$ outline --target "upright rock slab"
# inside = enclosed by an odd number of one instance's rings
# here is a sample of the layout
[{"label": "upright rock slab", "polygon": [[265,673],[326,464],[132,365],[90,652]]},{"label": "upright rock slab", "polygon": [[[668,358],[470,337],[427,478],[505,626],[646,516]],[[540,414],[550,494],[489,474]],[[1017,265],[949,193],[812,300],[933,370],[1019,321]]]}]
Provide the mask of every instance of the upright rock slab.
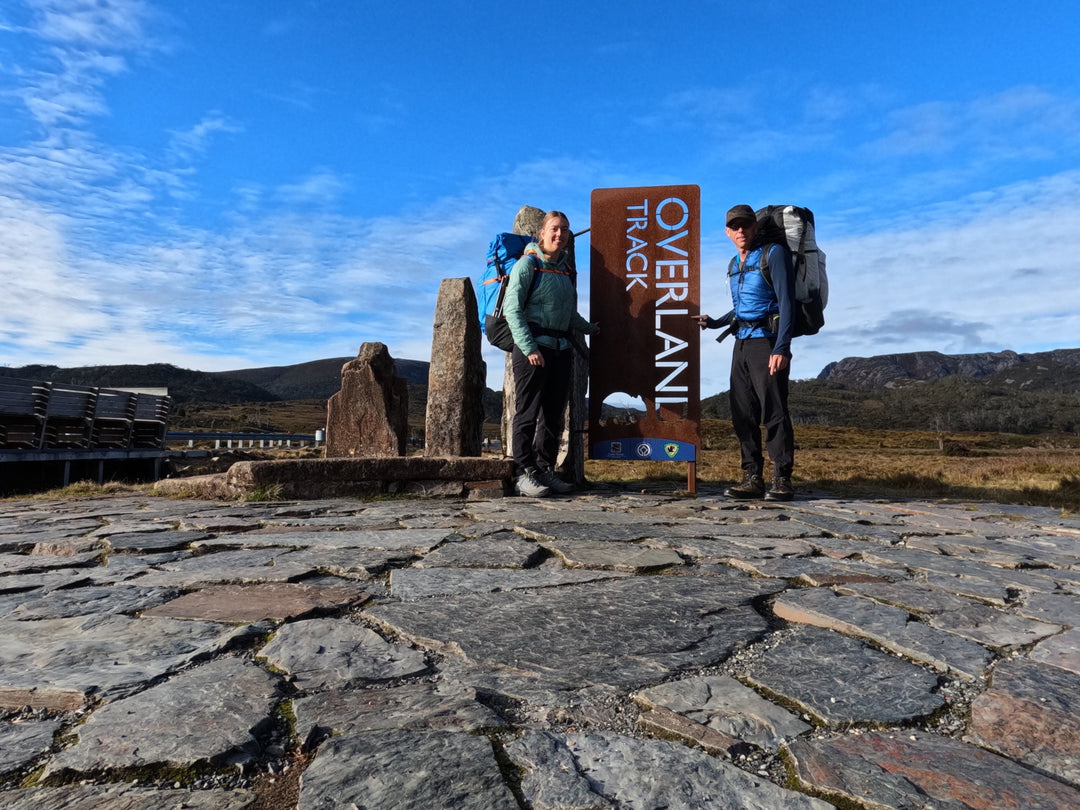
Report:
[{"label": "upright rock slab", "polygon": [[437,301],[434,322],[431,361],[429,368],[426,426],[426,456],[480,456],[482,447],[483,399],[486,377],[486,365],[482,359],[480,327],[477,315],[477,300],[469,278],[442,279]]},{"label": "upright rock slab", "polygon": [[[503,391],[503,409],[500,428],[503,453],[508,459],[513,456],[512,439],[512,430],[513,418],[516,412],[516,392],[512,367],[512,353],[508,352],[505,356]],[[512,233],[530,236],[535,239],[539,233],[545,212],[533,206],[524,205],[520,208],[515,217]]]},{"label": "upright rock slab", "polygon": [[513,227],[513,233],[524,235],[529,235],[535,238],[538,234],[543,223],[543,218],[546,212],[534,206],[525,205],[521,207],[515,216]]},{"label": "upright rock slab", "polygon": [[345,364],[342,369],[342,389],[328,401],[326,457],[385,457],[404,456],[408,429],[408,396],[406,380],[396,376],[396,366],[385,344],[375,342],[362,344],[357,358]]}]

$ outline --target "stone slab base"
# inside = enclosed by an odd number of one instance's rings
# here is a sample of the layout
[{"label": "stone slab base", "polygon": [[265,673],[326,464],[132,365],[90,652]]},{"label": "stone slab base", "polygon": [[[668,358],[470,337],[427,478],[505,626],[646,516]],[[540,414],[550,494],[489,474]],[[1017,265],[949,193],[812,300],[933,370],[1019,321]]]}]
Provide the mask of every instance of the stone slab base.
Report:
[{"label": "stone slab base", "polygon": [[285,499],[318,499],[340,497],[370,497],[383,494],[399,494],[423,497],[454,497],[483,498],[500,497],[512,493],[513,465],[510,459],[459,457],[415,457],[294,459],[237,462],[226,473],[158,481],[154,489],[162,494],[227,499],[256,495]]}]

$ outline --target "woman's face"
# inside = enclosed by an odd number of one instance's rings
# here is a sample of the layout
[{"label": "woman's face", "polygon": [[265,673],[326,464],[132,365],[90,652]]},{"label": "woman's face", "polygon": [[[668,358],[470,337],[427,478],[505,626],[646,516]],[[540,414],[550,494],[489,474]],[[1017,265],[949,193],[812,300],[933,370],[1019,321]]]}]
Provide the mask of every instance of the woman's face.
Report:
[{"label": "woman's face", "polygon": [[560,217],[553,217],[545,223],[540,232],[538,245],[543,253],[549,257],[559,255],[569,242],[570,232],[568,221]]}]

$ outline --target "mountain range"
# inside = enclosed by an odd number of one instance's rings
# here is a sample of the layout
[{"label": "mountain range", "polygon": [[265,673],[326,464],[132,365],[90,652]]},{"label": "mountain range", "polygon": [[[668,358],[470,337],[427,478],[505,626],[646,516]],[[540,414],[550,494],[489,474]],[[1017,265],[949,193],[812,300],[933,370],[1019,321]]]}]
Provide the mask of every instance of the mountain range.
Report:
[{"label": "mountain range", "polygon": [[[139,387],[166,388],[176,404],[199,403],[228,404],[316,399],[327,399],[341,389],[341,366],[355,358],[344,357],[319,360],[293,365],[211,372],[189,370],[166,364],[91,366],[68,368],[46,365],[0,368],[0,376],[24,378],[98,387]],[[427,386],[429,364],[424,361],[396,360],[397,373],[411,386]]]},{"label": "mountain range", "polygon": [[1042,353],[1022,354],[1010,351],[956,355],[947,355],[936,352],[919,352],[883,355],[866,358],[854,357],[831,363],[818,375],[818,379],[855,390],[869,390],[892,387],[913,382],[931,382],[953,376],[966,377],[1006,385],[1014,385],[1021,389],[1052,389],[1077,391],[1080,387],[1080,349],[1058,349]]},{"label": "mountain range", "polygon": [[[816,379],[793,382],[790,394],[794,421],[871,428],[986,430],[1028,433],[1055,430],[1080,433],[1080,349],[1061,349],[1025,355],[1010,351],[956,355],[925,352],[847,358],[827,365]],[[46,365],[0,368],[0,375],[102,387],[165,387],[178,405],[194,403],[234,404],[327,399],[340,389],[341,367],[352,358],[342,357],[291,365],[213,372],[186,370],[167,364],[96,366],[68,368]],[[423,414],[422,402],[426,402],[428,362],[396,359],[397,373],[408,381],[412,412]],[[702,400],[702,417],[729,419],[726,393]],[[501,402],[499,392],[489,391],[484,405],[489,418],[497,417]]]}]

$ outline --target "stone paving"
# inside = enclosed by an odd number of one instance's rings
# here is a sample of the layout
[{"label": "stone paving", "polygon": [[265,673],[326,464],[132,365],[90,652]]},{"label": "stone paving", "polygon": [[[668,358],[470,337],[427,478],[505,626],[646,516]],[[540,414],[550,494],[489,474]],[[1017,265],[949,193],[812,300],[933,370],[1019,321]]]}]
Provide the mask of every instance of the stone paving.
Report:
[{"label": "stone paving", "polygon": [[509,808],[539,810],[602,808],[1080,808],[1080,518],[1045,509],[994,505],[801,498],[790,504],[730,502],[709,491],[688,499],[663,493],[604,490],[558,499],[222,502],[129,495],[83,500],[0,502],[0,807],[112,810],[319,808]]}]

